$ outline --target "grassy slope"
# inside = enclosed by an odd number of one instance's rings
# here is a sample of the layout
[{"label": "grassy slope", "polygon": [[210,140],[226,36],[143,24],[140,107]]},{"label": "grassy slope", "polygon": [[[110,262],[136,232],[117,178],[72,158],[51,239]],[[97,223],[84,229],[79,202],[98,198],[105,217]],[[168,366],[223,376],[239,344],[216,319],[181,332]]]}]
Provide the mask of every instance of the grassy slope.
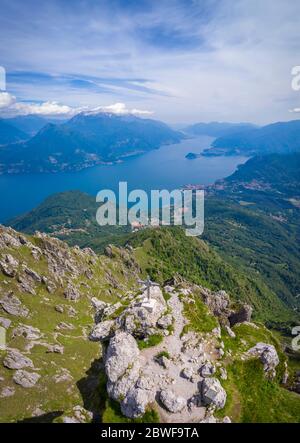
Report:
[{"label": "grassy slope", "polygon": [[[298,302],[300,309],[300,301],[294,298],[299,291],[300,285],[299,265],[300,257],[298,224],[293,223],[281,223],[265,213],[250,208],[245,208],[234,202],[225,202],[220,199],[212,199],[208,198],[206,204],[206,224],[203,238],[211,244],[220,255],[235,267],[248,274],[259,285],[267,285],[284,303],[290,310],[289,319],[296,319],[296,315],[292,311]],[[272,312],[272,305],[268,309]]]},{"label": "grassy slope", "polygon": [[[37,385],[30,389],[25,389],[13,383],[12,378],[14,371],[4,368],[0,363],[0,375],[5,381],[0,386],[13,386],[16,391],[15,395],[4,399],[0,399],[0,422],[25,420],[32,416],[32,412],[38,407],[49,414],[60,415],[76,405],[83,405],[90,410],[99,410],[100,397],[90,395],[89,384],[93,383],[96,394],[98,381],[92,378],[98,373],[97,362],[101,357],[101,350],[99,344],[91,342],[86,338],[94,322],[93,318],[94,312],[89,298],[95,296],[104,301],[114,303],[119,300],[117,295],[121,295],[132,288],[135,283],[134,276],[129,274],[125,264],[119,255],[115,255],[113,260],[103,256],[98,258],[96,264],[92,266],[94,273],[93,280],[87,279],[84,274],[72,281],[79,286],[82,295],[78,302],[72,302],[64,299],[62,287],[52,294],[48,293],[44,285],[40,284],[36,286],[36,295],[20,292],[15,279],[11,279],[0,273],[0,292],[5,293],[10,289],[30,311],[30,316],[26,318],[12,316],[0,310],[0,315],[10,319],[12,324],[7,333],[7,346],[24,351],[26,343],[25,339],[21,337],[13,337],[12,332],[15,327],[21,323],[39,328],[44,335],[40,341],[51,344],[59,344],[64,346],[64,354],[48,353],[44,346],[38,345],[33,348],[28,356],[31,358],[41,377]],[[46,260],[43,258],[37,262],[33,259],[26,245],[18,249],[8,248],[0,252],[10,254],[30,267],[41,275],[49,276]],[[53,382],[53,376],[60,372],[60,368],[66,368],[70,373],[73,380],[60,383]],[[72,325],[74,329],[70,330],[61,330],[55,339],[55,328],[61,321]],[[123,289],[112,287],[107,271],[119,282]],[[76,309],[77,313],[74,317],[67,314],[68,306]],[[62,305],[65,313],[59,313],[54,309],[56,305]],[[0,351],[0,360],[1,364],[5,355],[5,351]],[[32,242],[39,246],[39,239],[30,238]],[[47,421],[48,415],[43,420]],[[87,264],[82,262],[83,267]],[[63,281],[66,286],[67,280]]]},{"label": "grassy slope", "polygon": [[253,278],[240,270],[239,266],[229,265],[204,242],[196,238],[187,237],[181,228],[163,228],[156,230],[145,230],[131,236],[129,242],[136,247],[135,255],[145,274],[149,274],[153,279],[162,282],[170,278],[177,273],[194,283],[208,287],[214,290],[224,289],[229,293],[233,300],[250,303],[255,309],[255,317],[262,320],[272,319],[285,320],[290,319],[290,314],[284,305],[268,287],[261,280]]}]

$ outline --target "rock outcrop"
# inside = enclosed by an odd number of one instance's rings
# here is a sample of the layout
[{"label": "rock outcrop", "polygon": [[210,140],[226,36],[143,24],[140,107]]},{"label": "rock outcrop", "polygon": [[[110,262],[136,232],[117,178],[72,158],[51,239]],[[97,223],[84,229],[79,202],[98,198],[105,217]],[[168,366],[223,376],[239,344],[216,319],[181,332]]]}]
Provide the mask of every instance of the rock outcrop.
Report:
[{"label": "rock outcrop", "polygon": [[205,378],[202,382],[201,390],[203,403],[208,406],[212,405],[217,409],[222,409],[225,405],[227,396],[225,391],[220,382],[217,378]]},{"label": "rock outcrop", "polygon": [[171,390],[162,390],[160,393],[160,400],[164,406],[168,411],[172,413],[176,413],[180,412],[185,408],[187,404],[186,400],[182,397],[178,396]]},{"label": "rock outcrop", "polygon": [[21,369],[27,367],[33,368],[33,364],[32,360],[25,356],[20,352],[16,349],[11,349],[9,350],[8,350],[7,354],[3,361],[3,365],[8,368],[11,369]]},{"label": "rock outcrop", "polygon": [[33,372],[29,372],[21,369],[16,371],[13,377],[13,381],[17,384],[20,385],[25,388],[30,388],[36,385],[36,384],[40,378],[39,374]]},{"label": "rock outcrop", "polygon": [[251,321],[252,311],[253,311],[252,306],[244,304],[238,312],[232,313],[229,317],[230,326],[232,327],[233,326],[236,324],[245,322],[249,322]]},{"label": "rock outcrop", "polygon": [[246,352],[246,357],[254,357],[259,358],[263,365],[263,368],[267,376],[271,378],[274,378],[276,374],[276,368],[279,363],[279,358],[276,350],[274,346],[269,344],[263,343],[260,342]]}]

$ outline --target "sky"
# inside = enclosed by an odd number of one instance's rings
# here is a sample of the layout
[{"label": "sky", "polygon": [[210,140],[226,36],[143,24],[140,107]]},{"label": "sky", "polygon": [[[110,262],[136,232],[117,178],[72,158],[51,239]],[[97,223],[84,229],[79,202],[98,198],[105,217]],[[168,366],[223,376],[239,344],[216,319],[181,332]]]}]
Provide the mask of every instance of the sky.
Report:
[{"label": "sky", "polygon": [[262,124],[300,118],[300,92],[292,89],[292,68],[300,65],[300,0],[294,0],[55,0],[1,0],[0,27],[0,65],[6,70],[6,90],[0,90],[0,115],[31,114],[70,116],[83,110],[94,110],[148,116],[171,123],[185,124],[203,121],[246,121]]}]

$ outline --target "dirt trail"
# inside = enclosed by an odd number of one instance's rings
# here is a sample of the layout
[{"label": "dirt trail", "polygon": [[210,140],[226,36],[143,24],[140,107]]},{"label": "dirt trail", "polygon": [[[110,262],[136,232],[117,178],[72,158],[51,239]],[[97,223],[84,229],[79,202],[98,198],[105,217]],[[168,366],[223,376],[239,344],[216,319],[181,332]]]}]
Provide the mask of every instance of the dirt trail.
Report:
[{"label": "dirt trail", "polygon": [[[198,373],[199,367],[204,363],[207,358],[204,348],[199,336],[192,332],[181,338],[181,334],[186,321],[183,315],[183,304],[179,299],[178,294],[173,293],[168,302],[174,318],[174,332],[170,335],[164,338],[163,342],[156,346],[143,350],[141,353],[144,359],[143,373],[153,381],[157,387],[157,393],[162,389],[172,390],[178,396],[184,397],[187,401],[193,397],[199,395],[199,382],[202,380]],[[204,418],[206,409],[201,406],[192,406],[192,408],[187,407],[179,413],[170,413],[158,405],[158,411],[162,422],[176,423],[185,422],[198,422]],[[167,369],[158,364],[155,358],[161,351],[167,351],[170,357]],[[192,381],[183,377],[181,373],[184,368],[191,368],[195,371]]]}]

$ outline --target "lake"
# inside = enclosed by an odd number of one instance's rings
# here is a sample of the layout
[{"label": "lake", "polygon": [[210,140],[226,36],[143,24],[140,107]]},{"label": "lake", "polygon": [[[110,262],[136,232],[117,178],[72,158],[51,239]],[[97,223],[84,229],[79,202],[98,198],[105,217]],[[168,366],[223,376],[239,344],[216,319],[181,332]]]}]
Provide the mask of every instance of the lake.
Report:
[{"label": "lake", "polygon": [[128,190],[137,189],[142,189],[148,192],[152,189],[166,189],[170,190],[180,188],[186,184],[210,184],[218,179],[226,177],[235,171],[238,165],[244,163],[248,158],[239,156],[231,157],[200,157],[194,160],[185,159],[185,155],[190,152],[199,153],[212,144],[213,138],[201,136],[196,138],[185,140],[177,144],[168,145],[142,155],[127,159],[122,163],[97,166],[77,172],[65,172],[53,174],[36,174],[0,175],[0,190],[1,194],[0,213],[0,222],[4,222],[13,217],[33,208],[43,201],[45,197],[57,192],[69,190],[80,190],[95,195],[102,189],[118,190],[119,181],[128,181]]}]

